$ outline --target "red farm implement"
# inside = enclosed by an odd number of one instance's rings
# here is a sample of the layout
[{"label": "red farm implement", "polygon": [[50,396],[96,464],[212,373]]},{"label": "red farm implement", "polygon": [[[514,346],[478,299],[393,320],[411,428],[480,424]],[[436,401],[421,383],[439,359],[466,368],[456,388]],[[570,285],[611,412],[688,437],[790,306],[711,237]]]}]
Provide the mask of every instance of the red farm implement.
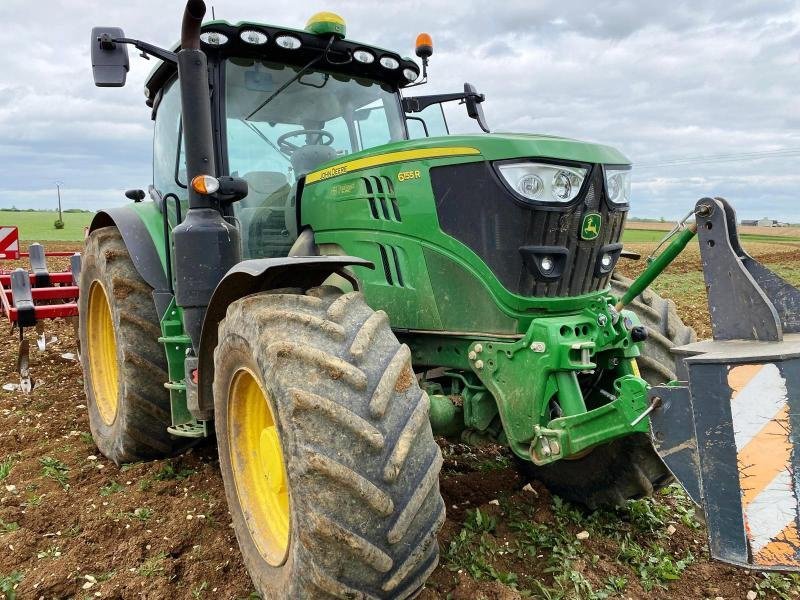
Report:
[{"label": "red farm implement", "polygon": [[[18,260],[24,258],[29,259],[30,271],[20,267],[10,270],[0,269],[0,315],[8,320],[12,328],[18,330],[19,344],[17,367],[20,377],[20,384],[8,384],[7,388],[30,392],[33,386],[29,370],[29,342],[24,337],[25,327],[35,327],[37,334],[37,345],[40,351],[44,351],[49,341],[44,330],[44,321],[48,319],[67,318],[77,327],[78,306],[77,302],[79,294],[78,281],[81,263],[80,254],[71,252],[47,252],[40,243],[32,243],[27,252],[20,252],[17,227],[0,227],[0,260]],[[47,257],[69,257],[69,269],[59,272],[50,272],[47,263]]]}]

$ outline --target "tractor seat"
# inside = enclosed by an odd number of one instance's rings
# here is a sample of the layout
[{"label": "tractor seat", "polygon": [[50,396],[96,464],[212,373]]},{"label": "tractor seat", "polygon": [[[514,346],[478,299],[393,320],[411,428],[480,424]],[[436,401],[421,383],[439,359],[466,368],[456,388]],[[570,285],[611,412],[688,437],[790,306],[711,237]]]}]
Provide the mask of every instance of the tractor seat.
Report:
[{"label": "tractor seat", "polygon": [[[253,208],[267,206],[284,205],[286,197],[288,193],[288,182],[287,177],[284,173],[268,171],[253,171],[245,174],[243,177],[248,183],[249,192],[247,197],[241,201],[242,208]],[[281,195],[275,192],[283,191],[285,187],[287,192]]]},{"label": "tractor seat", "polygon": [[325,145],[307,145],[299,148],[292,153],[291,160],[295,175],[298,179],[302,176],[306,175],[320,165],[334,160],[338,157],[338,153],[333,147]]}]

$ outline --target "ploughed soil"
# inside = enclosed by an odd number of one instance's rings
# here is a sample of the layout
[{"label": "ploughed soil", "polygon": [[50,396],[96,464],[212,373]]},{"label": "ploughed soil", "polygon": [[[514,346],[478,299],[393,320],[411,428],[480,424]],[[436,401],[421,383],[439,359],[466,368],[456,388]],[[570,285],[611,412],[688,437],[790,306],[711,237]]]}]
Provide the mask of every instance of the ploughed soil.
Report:
[{"label": "ploughed soil", "polygon": [[[257,598],[242,563],[228,515],[213,442],[203,443],[181,457],[119,468],[100,455],[90,436],[80,365],[65,354],[77,352],[72,325],[64,321],[46,323],[47,335],[58,337],[39,353],[31,330],[31,370],[37,385],[29,396],[17,391],[0,391],[0,597],[27,599],[46,598]],[[446,460],[440,484],[449,514],[440,536],[442,559],[421,596],[425,600],[509,600],[521,598],[685,598],[694,599],[795,598],[798,594],[797,580],[784,576],[766,577],[711,561],[706,550],[705,532],[684,495],[672,487],[651,500],[632,502],[620,509],[588,513],[555,499],[537,481],[529,485],[517,472],[510,457],[499,447],[472,448],[441,442]],[[17,333],[5,332],[0,343],[0,384],[16,382]],[[702,331],[707,327],[702,287],[693,296],[676,298],[683,317]],[[753,254],[791,269],[800,258],[799,247],[760,244]],[[689,253],[670,272],[677,276],[699,269],[699,256]],[[642,263],[624,263],[621,268],[632,276]],[[51,259],[51,270],[63,268],[66,262]]]}]

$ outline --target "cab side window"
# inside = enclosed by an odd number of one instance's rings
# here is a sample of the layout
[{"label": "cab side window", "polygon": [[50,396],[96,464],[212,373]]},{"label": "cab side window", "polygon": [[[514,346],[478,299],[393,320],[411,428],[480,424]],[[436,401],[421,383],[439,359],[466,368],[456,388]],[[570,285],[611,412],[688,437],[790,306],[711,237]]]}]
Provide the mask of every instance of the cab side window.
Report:
[{"label": "cab side window", "polygon": [[181,106],[179,88],[176,80],[165,87],[162,98],[158,106],[155,122],[153,157],[153,185],[163,197],[169,193],[173,193],[183,200],[187,198],[187,190],[176,183],[176,164],[180,182],[185,183],[185,161],[183,153],[179,154],[181,147]]},{"label": "cab side window", "polygon": [[448,127],[441,104],[433,104],[425,108],[422,112],[407,115],[407,123],[410,139],[416,139],[428,137],[445,136],[449,135]]}]

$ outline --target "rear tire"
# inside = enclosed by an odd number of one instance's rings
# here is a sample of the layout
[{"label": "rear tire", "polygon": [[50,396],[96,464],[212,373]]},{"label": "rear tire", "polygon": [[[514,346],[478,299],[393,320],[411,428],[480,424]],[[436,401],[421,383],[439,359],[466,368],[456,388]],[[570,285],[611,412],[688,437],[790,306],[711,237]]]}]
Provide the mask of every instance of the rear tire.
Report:
[{"label": "rear tire", "polygon": [[[395,598],[399,600],[416,596],[438,561],[437,533],[444,521],[445,510],[437,482],[443,458],[432,434],[428,418],[429,400],[421,390],[411,368],[409,348],[398,343],[383,312],[372,312],[360,293],[343,294],[332,287],[312,288],[307,294],[259,293],[232,303],[220,328],[215,357],[214,399],[220,463],[233,525],[246,565],[258,592],[266,599]],[[242,392],[242,378],[255,380],[268,410],[251,408],[251,394]],[[271,491],[257,489],[265,481],[275,484]],[[260,422],[255,431],[247,423]],[[278,454],[284,471],[276,467]]]},{"label": "rear tire", "polygon": [[172,455],[188,447],[193,442],[173,437],[166,431],[171,422],[169,395],[163,384],[168,380],[163,346],[158,341],[161,331],[152,296],[152,288],[138,275],[117,227],[105,227],[92,232],[87,239],[82,259],[79,304],[81,359],[91,432],[100,452],[118,465]]},{"label": "rear tire", "polygon": [[[538,467],[528,462],[521,463],[523,473],[541,481],[555,494],[572,502],[584,505],[591,509],[606,505],[620,506],[628,500],[648,496],[669,483],[673,478],[654,449],[647,435],[635,434],[596,448],[584,457],[573,460],[562,460],[550,465]],[[637,361],[642,378],[652,385],[658,385],[675,379],[675,356],[669,351],[672,347],[696,341],[695,331],[682,322],[673,301],[663,298],[648,288],[627,307],[637,315],[648,331],[649,336]],[[633,280],[614,274],[611,283],[612,293],[619,298],[628,290]]]}]

